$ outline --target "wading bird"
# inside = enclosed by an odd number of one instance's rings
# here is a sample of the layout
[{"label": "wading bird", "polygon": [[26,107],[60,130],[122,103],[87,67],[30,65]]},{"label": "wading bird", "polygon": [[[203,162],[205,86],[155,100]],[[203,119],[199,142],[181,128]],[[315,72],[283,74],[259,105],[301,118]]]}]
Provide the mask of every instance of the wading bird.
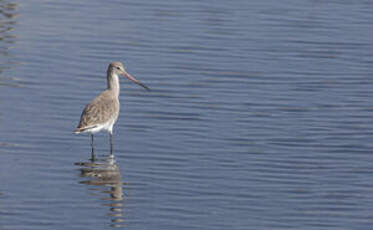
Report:
[{"label": "wading bird", "polygon": [[107,73],[107,89],[95,98],[88,104],[87,104],[82,113],[78,127],[74,131],[75,134],[84,133],[90,133],[91,145],[91,159],[94,160],[95,159],[94,150],[94,134],[101,131],[108,131],[110,138],[110,155],[113,156],[113,127],[118,118],[120,107],[119,98],[120,88],[119,79],[119,75],[122,75],[130,80],[143,87],[147,90],[151,90],[147,86],[137,80],[127,72],[123,66],[121,62],[113,62],[108,66]]}]

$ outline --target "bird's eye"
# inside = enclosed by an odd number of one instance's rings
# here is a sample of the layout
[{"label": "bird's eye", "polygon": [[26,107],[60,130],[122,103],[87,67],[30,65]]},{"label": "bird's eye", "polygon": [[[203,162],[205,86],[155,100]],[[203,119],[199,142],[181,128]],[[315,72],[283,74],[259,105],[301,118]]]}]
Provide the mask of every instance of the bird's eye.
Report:
[{"label": "bird's eye", "polygon": [[120,67],[115,67],[119,70],[120,70]]}]

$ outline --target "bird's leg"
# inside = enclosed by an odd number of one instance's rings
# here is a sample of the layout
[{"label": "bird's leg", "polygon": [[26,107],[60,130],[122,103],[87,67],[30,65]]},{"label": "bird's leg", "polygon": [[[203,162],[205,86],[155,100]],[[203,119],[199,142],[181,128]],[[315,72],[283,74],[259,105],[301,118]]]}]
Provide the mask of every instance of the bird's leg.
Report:
[{"label": "bird's leg", "polygon": [[95,160],[94,149],[94,139],[93,134],[89,135],[91,136],[90,140],[91,138],[91,161],[94,161]]},{"label": "bird's leg", "polygon": [[109,132],[110,138],[110,156],[113,157],[113,140],[111,139],[113,139],[112,135],[113,137],[112,132]]}]

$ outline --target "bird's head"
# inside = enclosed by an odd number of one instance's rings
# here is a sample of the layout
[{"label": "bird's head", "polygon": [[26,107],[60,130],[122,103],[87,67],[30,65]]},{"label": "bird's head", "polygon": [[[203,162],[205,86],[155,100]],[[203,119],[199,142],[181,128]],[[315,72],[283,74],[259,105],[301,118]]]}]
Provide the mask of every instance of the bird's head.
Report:
[{"label": "bird's head", "polygon": [[111,62],[108,68],[108,72],[109,72],[116,75],[122,75],[133,82],[141,86],[147,90],[150,91],[150,89],[145,85],[136,79],[128,73],[126,71],[122,63],[120,62]]}]

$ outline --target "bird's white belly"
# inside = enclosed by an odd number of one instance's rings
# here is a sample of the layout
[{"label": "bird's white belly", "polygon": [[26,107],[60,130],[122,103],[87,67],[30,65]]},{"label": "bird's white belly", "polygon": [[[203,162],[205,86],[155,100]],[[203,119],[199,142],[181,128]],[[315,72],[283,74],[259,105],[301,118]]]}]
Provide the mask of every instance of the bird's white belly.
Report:
[{"label": "bird's white belly", "polygon": [[115,120],[111,120],[113,121],[110,121],[106,123],[97,125],[97,126],[89,130],[90,133],[94,134],[101,131],[108,131],[106,132],[112,133],[113,126],[115,122]]}]

